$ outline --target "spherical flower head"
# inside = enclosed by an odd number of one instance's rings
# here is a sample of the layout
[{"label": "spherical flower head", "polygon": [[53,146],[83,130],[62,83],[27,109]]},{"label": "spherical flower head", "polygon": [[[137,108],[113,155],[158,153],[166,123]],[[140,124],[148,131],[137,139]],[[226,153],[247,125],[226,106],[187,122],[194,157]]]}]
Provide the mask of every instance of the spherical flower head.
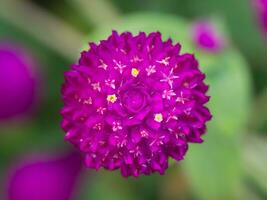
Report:
[{"label": "spherical flower head", "polygon": [[263,33],[267,40],[267,0],[253,0],[252,2],[254,6],[257,13],[257,17],[261,26],[261,27],[263,31]]},{"label": "spherical flower head", "polygon": [[36,69],[35,62],[26,50],[22,49],[19,45],[9,42],[4,41],[0,42],[0,92],[1,96],[0,101],[0,120],[4,120],[15,117],[19,115],[23,115],[32,109],[35,100],[36,94],[36,85],[37,79],[35,71]]},{"label": "spherical flower head", "polygon": [[142,32],[135,36],[128,32],[120,34],[114,31],[107,40],[102,40],[98,45],[91,42],[89,51],[82,52],[78,64],[72,65],[71,69],[65,73],[65,82],[62,88],[62,95],[64,106],[61,111],[62,119],[62,127],[66,133],[65,138],[76,146],[84,153],[86,166],[90,168],[98,169],[102,167],[109,170],[120,169],[123,176],[138,176],[142,174],[148,175],[154,172],[164,173],[168,166],[168,158],[170,157],[178,161],[183,159],[188,147],[188,142],[202,142],[201,136],[206,132],[206,123],[211,117],[210,112],[204,105],[210,98],[205,94],[209,88],[203,81],[205,76],[199,69],[197,60],[190,54],[180,54],[180,44],[172,44],[172,40],[162,41],[160,32],[154,32],[147,35]]},{"label": "spherical flower head", "polygon": [[208,52],[215,53],[216,53],[222,50],[225,46],[225,41],[221,34],[219,34],[219,32],[216,26],[211,22],[207,20],[198,20],[200,21],[196,21],[192,26],[191,33],[193,43],[200,49]]},{"label": "spherical flower head", "polygon": [[14,168],[11,172],[8,182],[8,190],[7,199],[10,200],[68,200],[72,199],[73,193],[75,189],[76,182],[81,172],[82,167],[81,156],[77,153],[73,153],[64,157],[54,158],[40,158],[40,156],[24,160],[22,164],[20,164]]}]

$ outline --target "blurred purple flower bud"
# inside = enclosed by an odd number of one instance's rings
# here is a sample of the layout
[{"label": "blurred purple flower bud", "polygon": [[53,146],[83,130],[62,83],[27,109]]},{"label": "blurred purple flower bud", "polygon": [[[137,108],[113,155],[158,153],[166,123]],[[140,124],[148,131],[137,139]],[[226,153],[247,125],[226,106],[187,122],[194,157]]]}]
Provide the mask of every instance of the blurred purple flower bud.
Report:
[{"label": "blurred purple flower bud", "polygon": [[72,199],[74,193],[78,178],[81,172],[82,163],[80,155],[76,153],[73,153],[67,156],[54,159],[49,159],[45,158],[41,159],[40,156],[36,159],[31,159],[27,161],[22,165],[17,166],[9,178],[8,185],[8,200],[68,200]]},{"label": "blurred purple flower bud", "polygon": [[28,112],[32,109],[36,99],[37,82],[36,65],[35,61],[29,53],[18,45],[14,43],[5,41],[0,41],[0,97],[0,120],[4,120],[15,117],[20,116]]},{"label": "blurred purple flower bud", "polygon": [[220,34],[217,28],[213,23],[206,20],[200,20],[193,23],[191,31],[192,39],[193,43],[200,49],[204,50],[208,52],[215,53],[221,51],[225,46],[225,41],[224,37]]},{"label": "blurred purple flower bud", "polygon": [[252,2],[257,13],[257,17],[263,32],[263,33],[267,40],[267,0],[253,0]]}]

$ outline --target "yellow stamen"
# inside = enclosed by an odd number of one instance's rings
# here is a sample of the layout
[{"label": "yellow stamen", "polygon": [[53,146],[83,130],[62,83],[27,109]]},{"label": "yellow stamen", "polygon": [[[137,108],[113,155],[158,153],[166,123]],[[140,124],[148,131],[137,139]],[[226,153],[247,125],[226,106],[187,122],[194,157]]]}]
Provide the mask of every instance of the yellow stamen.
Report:
[{"label": "yellow stamen", "polygon": [[107,101],[110,102],[114,103],[117,99],[116,95],[114,94],[112,95],[108,95],[107,97]]},{"label": "yellow stamen", "polygon": [[163,117],[161,113],[157,113],[159,114],[155,114],[154,119],[155,121],[160,123],[163,119]]},{"label": "yellow stamen", "polygon": [[137,77],[139,73],[139,70],[136,68],[132,68],[131,73],[132,76]]}]

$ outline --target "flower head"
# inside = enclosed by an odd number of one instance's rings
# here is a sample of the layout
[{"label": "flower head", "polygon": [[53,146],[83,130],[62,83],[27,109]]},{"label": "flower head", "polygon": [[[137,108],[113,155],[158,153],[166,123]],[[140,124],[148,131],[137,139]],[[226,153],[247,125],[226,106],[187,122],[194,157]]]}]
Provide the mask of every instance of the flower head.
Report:
[{"label": "flower head", "polygon": [[72,153],[72,154],[54,159],[48,158],[39,158],[41,157],[28,159],[22,164],[16,166],[15,170],[11,172],[10,180],[8,182],[8,198],[6,199],[13,200],[68,200],[72,199],[73,194],[75,186],[77,179],[81,172],[82,167],[81,163],[81,159],[80,155],[76,153]]},{"label": "flower head", "polygon": [[264,34],[267,39],[267,0],[252,0],[253,3],[257,13],[257,17],[262,28]]},{"label": "flower head", "polygon": [[29,111],[32,107],[35,99],[36,93],[36,85],[37,79],[35,71],[35,63],[29,53],[16,44],[8,42],[0,41],[0,92],[1,96],[0,101],[0,120],[2,120],[24,114]]},{"label": "flower head", "polygon": [[219,32],[217,29],[217,27],[213,23],[206,20],[201,20],[197,21],[193,24],[191,32],[193,41],[196,46],[201,49],[210,52],[217,52],[223,49],[225,45],[225,41],[223,37]]},{"label": "flower head", "polygon": [[[62,95],[64,106],[61,111],[62,119],[62,127],[66,133],[65,138],[79,148],[85,155],[85,160],[87,167],[97,169],[101,167],[110,170],[120,169],[123,176],[138,176],[142,174],[149,174],[156,172],[163,174],[168,167],[168,158],[172,157],[176,160],[182,160],[188,148],[188,142],[202,142],[201,137],[206,128],[206,123],[211,117],[210,112],[204,105],[210,98],[205,94],[209,87],[203,83],[205,76],[199,69],[197,60],[190,54],[180,54],[180,44],[172,44],[172,40],[162,41],[160,32],[155,32],[148,35],[142,32],[135,36],[128,32],[120,34],[114,31],[107,40],[102,40],[98,45],[91,42],[89,51],[82,52],[79,62],[71,67],[69,71],[65,73],[65,82],[62,88]],[[95,90],[90,83],[99,83],[100,90]],[[93,99],[91,104],[84,103],[87,98]]]}]

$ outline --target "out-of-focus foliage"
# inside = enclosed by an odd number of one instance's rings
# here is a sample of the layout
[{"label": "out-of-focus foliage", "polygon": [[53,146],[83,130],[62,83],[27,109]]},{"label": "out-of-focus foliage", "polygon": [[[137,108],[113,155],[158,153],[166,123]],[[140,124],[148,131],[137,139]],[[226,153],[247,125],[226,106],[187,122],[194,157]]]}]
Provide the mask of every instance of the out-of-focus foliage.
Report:
[{"label": "out-of-focus foliage", "polygon": [[9,122],[0,122],[0,129],[1,136],[0,141],[0,156],[1,158],[0,165],[6,166],[8,163],[5,161],[11,161],[16,157],[21,154],[35,150],[40,151],[51,147],[54,148],[64,148],[64,143],[62,143],[62,137],[59,125],[59,116],[58,112],[60,108],[60,89],[63,79],[62,74],[68,64],[69,66],[69,61],[62,58],[49,49],[46,48],[37,41],[33,39],[28,35],[21,32],[17,29],[1,20],[0,21],[0,37],[3,39],[7,39],[15,41],[29,48],[40,64],[38,67],[40,71],[41,78],[40,99],[36,110],[30,118],[19,122],[15,121]]},{"label": "out-of-focus foliage", "polygon": [[[32,152],[51,152],[62,151],[69,148],[65,143],[59,126],[60,92],[60,87],[63,80],[63,73],[74,60],[75,55],[68,56],[72,52],[77,52],[77,44],[66,53],[66,49],[54,48],[57,42],[61,48],[66,44],[71,44],[64,33],[80,33],[79,38],[83,38],[84,44],[81,48],[88,48],[87,42],[97,41],[106,38],[113,29],[120,31],[144,32],[160,31],[164,39],[171,37],[173,41],[182,43],[182,51],[194,53],[200,62],[200,67],[205,71],[210,88],[209,93],[211,99],[208,105],[212,111],[213,119],[208,125],[208,131],[204,138],[204,144],[191,144],[184,161],[178,163],[174,162],[165,176],[154,175],[149,177],[123,179],[118,173],[88,171],[84,176],[84,180],[78,185],[79,199],[112,199],[116,200],[151,199],[166,199],[170,200],[187,199],[191,200],[250,199],[267,199],[266,176],[266,159],[267,103],[267,80],[267,46],[262,37],[252,9],[250,0],[186,0],[134,0],[130,1],[118,0],[71,0],[55,1],[33,0],[0,0],[0,7],[10,3],[21,12],[11,12],[10,17],[6,17],[7,11],[3,16],[0,9],[0,37],[12,39],[22,44],[32,51],[39,61],[43,84],[41,90],[42,96],[38,108],[33,115],[25,121],[0,124],[0,181],[4,180],[5,175],[13,162],[22,155]],[[195,48],[191,41],[190,34],[190,26],[194,20],[202,17],[212,19],[220,27],[228,42],[227,46],[222,52],[215,54],[207,53]],[[30,18],[48,23],[56,20],[58,24],[52,29],[34,29],[35,24],[29,24],[19,15],[24,9],[19,9],[24,3],[38,5],[38,11],[25,11]],[[4,186],[0,188],[0,194],[5,193]],[[51,40],[44,42],[43,38],[51,38]],[[38,34],[46,34],[45,37],[38,37]],[[54,35],[63,35],[55,40]],[[42,14],[35,16],[42,9]]]},{"label": "out-of-focus foliage", "polygon": [[148,33],[158,31],[162,33],[162,38],[166,40],[171,37],[174,42],[183,41],[182,52],[192,51],[192,46],[191,49],[188,43],[189,39],[188,34],[188,24],[185,20],[181,18],[177,18],[171,15],[167,15],[152,13],[140,13],[138,14],[134,14],[129,16],[125,16],[119,20],[115,23],[98,28],[93,34],[89,34],[89,41],[94,41],[96,42],[102,39],[106,38],[110,35],[112,30],[116,30],[120,32],[129,31],[135,34],[139,33],[141,31]]}]

